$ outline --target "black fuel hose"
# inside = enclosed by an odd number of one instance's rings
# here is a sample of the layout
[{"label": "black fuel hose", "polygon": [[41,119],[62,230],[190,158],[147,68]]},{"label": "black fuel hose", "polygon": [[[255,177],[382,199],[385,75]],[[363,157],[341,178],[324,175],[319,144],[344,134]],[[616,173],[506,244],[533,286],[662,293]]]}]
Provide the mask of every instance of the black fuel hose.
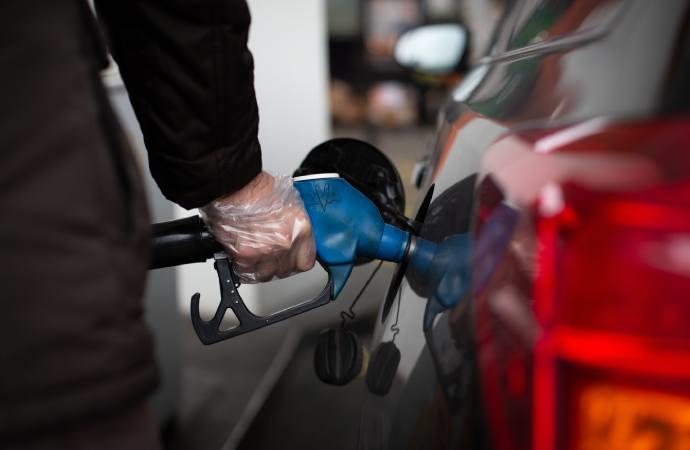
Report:
[{"label": "black fuel hose", "polygon": [[199,216],[192,216],[183,219],[153,224],[151,241],[152,245],[151,258],[149,269],[155,269],[207,261],[216,253],[222,251],[219,243],[212,236]]}]

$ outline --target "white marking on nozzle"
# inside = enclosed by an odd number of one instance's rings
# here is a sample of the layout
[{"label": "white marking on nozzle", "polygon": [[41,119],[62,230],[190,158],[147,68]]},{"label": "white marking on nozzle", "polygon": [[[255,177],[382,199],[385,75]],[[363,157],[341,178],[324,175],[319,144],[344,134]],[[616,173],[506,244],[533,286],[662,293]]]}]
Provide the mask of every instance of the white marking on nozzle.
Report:
[{"label": "white marking on nozzle", "polygon": [[307,175],[296,177],[293,178],[293,181],[305,181],[310,180],[321,179],[340,178],[340,175],[337,173],[325,173],[321,174],[317,174]]}]

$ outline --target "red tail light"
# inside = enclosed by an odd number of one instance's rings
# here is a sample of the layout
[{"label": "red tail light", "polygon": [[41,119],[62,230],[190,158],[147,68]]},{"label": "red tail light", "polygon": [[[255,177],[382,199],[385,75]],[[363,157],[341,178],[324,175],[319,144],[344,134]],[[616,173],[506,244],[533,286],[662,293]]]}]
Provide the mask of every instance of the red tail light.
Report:
[{"label": "red tail light", "polygon": [[[480,360],[489,424],[495,446],[500,449],[567,450],[673,450],[690,449],[690,128],[688,120],[605,128],[552,152],[574,156],[591,153],[642,155],[658,172],[658,183],[638,189],[599,189],[566,179],[555,180],[544,189],[536,207],[522,209],[523,220],[496,274],[484,291],[477,292],[477,324]],[[534,258],[529,268],[517,248],[531,245]],[[508,291],[512,297],[512,311],[498,300]]]}]

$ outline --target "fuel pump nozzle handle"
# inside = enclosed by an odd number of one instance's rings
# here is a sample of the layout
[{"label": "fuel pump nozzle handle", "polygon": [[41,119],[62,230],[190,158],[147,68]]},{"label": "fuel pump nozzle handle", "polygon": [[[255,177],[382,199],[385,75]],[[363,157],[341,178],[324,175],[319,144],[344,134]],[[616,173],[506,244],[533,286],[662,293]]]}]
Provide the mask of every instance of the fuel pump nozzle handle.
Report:
[{"label": "fuel pump nozzle handle", "polygon": [[[214,258],[214,266],[219,278],[221,297],[213,318],[207,321],[201,318],[199,307],[200,294],[196,293],[191,300],[190,312],[192,324],[201,342],[207,345],[231,338],[286,319],[323,305],[329,302],[332,286],[330,273],[328,283],[320,294],[308,301],[266,317],[254,315],[246,306],[238,290],[240,283],[232,268],[232,263],[219,244],[212,236],[199,216],[192,216],[186,218],[154,224],[152,228],[152,253],[149,268],[155,269],[202,262]],[[240,323],[237,327],[227,330],[221,330],[221,323],[228,308],[232,310]]]},{"label": "fuel pump nozzle handle", "polygon": [[186,218],[154,224],[152,228],[152,235],[151,240],[153,249],[149,269],[156,269],[206,261],[222,250],[221,246],[212,236],[199,216],[192,216]]},{"label": "fuel pump nozzle handle", "polygon": [[[203,344],[212,344],[277,322],[323,305],[337,298],[348,279],[356,260],[361,257],[397,262],[404,260],[412,247],[410,233],[385,223],[377,207],[365,196],[336,174],[322,174],[295,178],[294,185],[299,192],[312,225],[317,251],[317,260],[328,273],[328,283],[318,295],[297,305],[266,317],[257,316],[249,311],[238,292],[240,284],[228,258],[206,228],[202,220],[197,216],[154,225],[152,239],[153,253],[150,268],[159,268],[204,261],[215,257],[215,268],[218,274],[221,293],[221,299],[213,319],[204,322],[199,313],[199,293],[193,296],[191,304],[191,315],[193,326]],[[221,331],[220,325],[227,309],[232,309],[240,323],[236,328]]]}]

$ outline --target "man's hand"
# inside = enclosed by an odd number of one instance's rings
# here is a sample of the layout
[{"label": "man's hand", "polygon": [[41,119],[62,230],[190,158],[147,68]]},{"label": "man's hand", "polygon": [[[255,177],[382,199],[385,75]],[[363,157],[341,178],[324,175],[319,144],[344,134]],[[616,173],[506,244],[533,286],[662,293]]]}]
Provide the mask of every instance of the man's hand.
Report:
[{"label": "man's hand", "polygon": [[268,281],[275,277],[284,278],[294,273],[308,270],[313,267],[316,255],[315,244],[310,223],[298,192],[293,186],[291,177],[274,177],[267,173],[262,172],[241,190],[219,198],[201,208],[202,217],[217,241],[219,241],[234,263],[235,270],[243,283],[254,283]]}]

